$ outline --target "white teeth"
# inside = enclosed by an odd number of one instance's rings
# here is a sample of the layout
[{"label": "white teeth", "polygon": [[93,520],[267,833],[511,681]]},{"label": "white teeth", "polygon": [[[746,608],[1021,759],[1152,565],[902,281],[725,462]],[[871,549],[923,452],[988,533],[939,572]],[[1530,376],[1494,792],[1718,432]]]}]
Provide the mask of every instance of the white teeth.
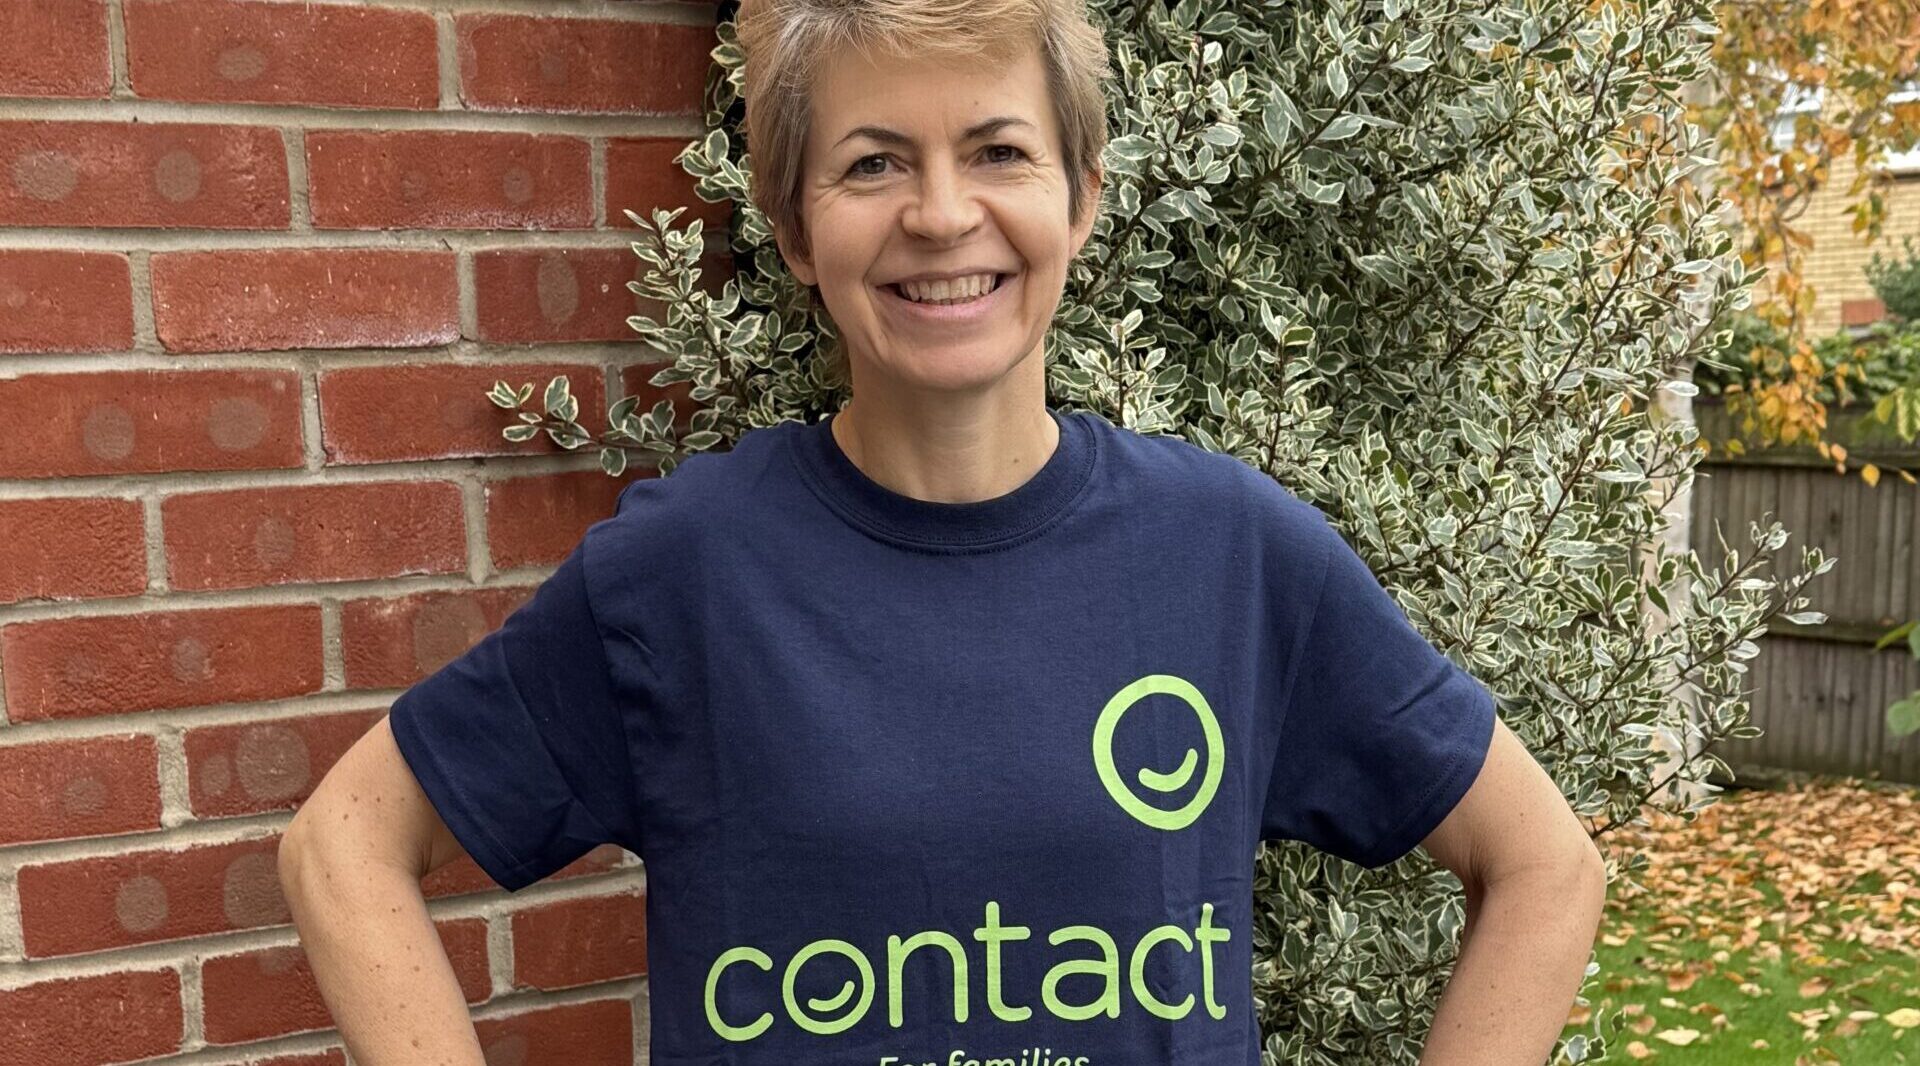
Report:
[{"label": "white teeth", "polygon": [[950,302],[977,297],[991,290],[993,286],[995,274],[981,274],[954,279],[945,279],[930,281],[908,281],[899,283],[899,287],[909,298],[918,302]]}]

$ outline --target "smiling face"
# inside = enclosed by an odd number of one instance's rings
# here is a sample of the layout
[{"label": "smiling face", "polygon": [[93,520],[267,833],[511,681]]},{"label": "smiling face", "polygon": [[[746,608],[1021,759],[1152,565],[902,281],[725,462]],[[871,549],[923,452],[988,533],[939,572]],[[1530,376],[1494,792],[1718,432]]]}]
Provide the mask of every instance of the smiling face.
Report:
[{"label": "smiling face", "polygon": [[[1080,225],[1069,225],[1069,182],[1041,54],[1036,44],[1010,59],[915,59],[845,50],[824,62],[811,96],[812,118],[802,170],[801,212],[810,247],[800,257],[784,234],[777,239],[790,269],[804,283],[816,286],[842,338],[855,380],[885,377],[888,385],[944,390],[985,389],[1023,367],[1040,379],[1041,344],[1062,294],[1068,264],[1090,235],[1098,197],[1098,174],[1091,179]],[[930,290],[900,285],[911,278],[979,273],[989,274],[987,294],[960,300],[976,290],[969,280]],[[922,297],[948,297],[945,306],[913,301],[908,290]]]},{"label": "smiling face", "polygon": [[[1153,674],[1139,678],[1113,695],[1097,718],[1093,736],[1093,758],[1101,781],[1117,805],[1144,824],[1168,831],[1183,829],[1194,822],[1206,809],[1219,788],[1225,767],[1224,737],[1218,719],[1206,698],[1191,682],[1171,674]],[[1204,757],[1197,748],[1188,747],[1180,761],[1169,769],[1141,766],[1134,777],[1157,798],[1181,792],[1200,774],[1199,786],[1178,808],[1170,809],[1142,798],[1122,774],[1115,756],[1115,735],[1122,718],[1138,704],[1153,694],[1170,696],[1185,704],[1197,718],[1206,748]]]}]

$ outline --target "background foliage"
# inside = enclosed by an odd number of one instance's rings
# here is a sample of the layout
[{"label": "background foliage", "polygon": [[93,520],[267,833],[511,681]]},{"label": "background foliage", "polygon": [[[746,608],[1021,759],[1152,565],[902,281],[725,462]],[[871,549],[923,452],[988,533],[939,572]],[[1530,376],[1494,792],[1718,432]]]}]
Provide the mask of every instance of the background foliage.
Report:
[{"label": "background foliage", "polygon": [[[1864,328],[1843,327],[1814,340],[1797,339],[1771,315],[1747,310],[1731,313],[1717,351],[1697,365],[1694,380],[1704,392],[1745,400],[1728,407],[1740,435],[1714,444],[1734,455],[1745,453],[1747,440],[1764,445],[1788,444],[1779,431],[1780,419],[1799,417],[1784,408],[1797,402],[1819,412],[1823,428],[1827,410],[1860,405],[1906,442],[1920,437],[1920,248],[1909,238],[1903,240],[1904,257],[1891,259],[1877,251],[1865,273],[1891,316]],[[1779,383],[1776,354],[1803,342],[1812,354],[1794,388],[1756,387],[1756,383]],[[1805,440],[1835,464],[1835,473],[1846,473],[1848,452],[1842,441],[1811,438]],[[1864,460],[1857,465],[1858,474],[1870,484],[1878,484],[1881,464]],[[1908,483],[1920,483],[1908,469],[1892,465],[1893,472]]]},{"label": "background foliage", "polygon": [[[1689,422],[1660,417],[1661,401],[1691,394],[1690,366],[1719,340],[1705,325],[1746,300],[1749,278],[1694,176],[1714,158],[1676,94],[1704,65],[1713,29],[1711,0],[1464,2],[1458,0],[1094,1],[1116,60],[1104,214],[1072,272],[1048,345],[1050,402],[1239,456],[1326,511],[1422,630],[1503,698],[1502,713],[1598,835],[1655,809],[1696,810],[1711,801],[1710,773],[1714,740],[1751,733],[1743,677],[1768,620],[1784,610],[1813,621],[1799,588],[1831,562],[1808,550],[1796,575],[1767,574],[1764,559],[1788,537],[1776,522],[1737,532],[1719,570],[1668,543],[1671,500],[1687,486],[1700,453]],[[563,378],[508,433],[600,446],[609,473],[640,454],[670,473],[677,453],[724,446],[750,428],[824,415],[845,397],[811,356],[833,328],[787,271],[746,191],[751,168],[737,136],[740,59],[724,4],[706,135],[679,156],[707,199],[734,199],[736,275],[716,294],[698,281],[710,235],[656,211],[634,248],[651,266],[635,291],[667,302],[666,321],[631,320],[672,361],[652,383],[691,382],[691,434],[676,437],[672,405],[615,404],[603,437],[582,427]],[[1371,873],[1291,842],[1264,845],[1256,860],[1255,991],[1273,1063],[1413,1063],[1455,955],[1462,916],[1458,882],[1420,853]],[[1572,1062],[1596,1057],[1619,1019],[1599,1016],[1557,1051]],[[520,409],[533,391],[500,384],[496,402]]]},{"label": "background foliage", "polygon": [[[1701,101],[1689,113],[1712,134],[1721,166],[1712,180],[1739,221],[1741,255],[1752,272],[1766,272],[1766,293],[1752,311],[1767,327],[1744,335],[1752,344],[1736,353],[1744,374],[1725,389],[1730,408],[1770,443],[1807,442],[1845,471],[1845,448],[1825,439],[1832,381],[1849,376],[1847,351],[1815,338],[1808,326],[1817,293],[1802,277],[1813,239],[1799,222],[1818,192],[1829,190],[1847,205],[1853,232],[1867,241],[1879,237],[1888,213],[1884,189],[1890,179],[1875,164],[1886,151],[1906,151],[1920,139],[1920,98],[1908,92],[1920,77],[1920,7],[1909,0],[1717,0],[1717,33]],[[1845,187],[1835,185],[1836,164],[1847,162]],[[1860,471],[1871,483],[1878,475],[1868,463]]]}]

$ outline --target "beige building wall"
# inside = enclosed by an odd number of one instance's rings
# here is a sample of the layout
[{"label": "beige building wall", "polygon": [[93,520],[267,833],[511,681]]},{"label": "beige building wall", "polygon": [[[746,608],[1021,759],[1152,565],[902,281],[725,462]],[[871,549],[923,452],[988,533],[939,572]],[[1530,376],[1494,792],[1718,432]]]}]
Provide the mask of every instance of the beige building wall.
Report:
[{"label": "beige building wall", "polygon": [[1902,235],[1911,235],[1920,247],[1920,170],[1906,170],[1881,188],[1888,207],[1882,236],[1869,244],[1853,232],[1847,191],[1857,173],[1850,157],[1836,163],[1827,184],[1813,194],[1797,224],[1814,239],[1805,264],[1805,277],[1816,293],[1810,335],[1817,338],[1845,325],[1859,325],[1884,316],[1864,271],[1876,250],[1888,259],[1902,256]]}]

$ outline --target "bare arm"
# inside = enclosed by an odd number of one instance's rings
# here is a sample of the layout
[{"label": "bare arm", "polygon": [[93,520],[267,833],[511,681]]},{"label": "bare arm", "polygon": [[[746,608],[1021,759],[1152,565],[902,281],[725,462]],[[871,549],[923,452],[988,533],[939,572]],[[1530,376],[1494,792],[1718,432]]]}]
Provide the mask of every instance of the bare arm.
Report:
[{"label": "bare arm", "polygon": [[282,886],[320,991],[355,1062],[365,1066],[484,1066],[482,1051],[454,973],[429,916],[418,881],[429,872],[465,853],[430,803],[398,750],[388,719],[382,718],[335,764],[296,815],[279,845],[278,865]]},{"label": "bare arm", "polygon": [[1479,776],[1455,809],[1423,843],[1431,857],[1457,875],[1466,889],[1467,919],[1460,956],[1442,998],[1419,1063],[1424,1066],[1538,1066],[1546,1060],[1565,1025],[1582,981],[1604,905],[1606,877],[1601,855],[1552,780],[1503,722],[1496,719],[1491,747]]}]

